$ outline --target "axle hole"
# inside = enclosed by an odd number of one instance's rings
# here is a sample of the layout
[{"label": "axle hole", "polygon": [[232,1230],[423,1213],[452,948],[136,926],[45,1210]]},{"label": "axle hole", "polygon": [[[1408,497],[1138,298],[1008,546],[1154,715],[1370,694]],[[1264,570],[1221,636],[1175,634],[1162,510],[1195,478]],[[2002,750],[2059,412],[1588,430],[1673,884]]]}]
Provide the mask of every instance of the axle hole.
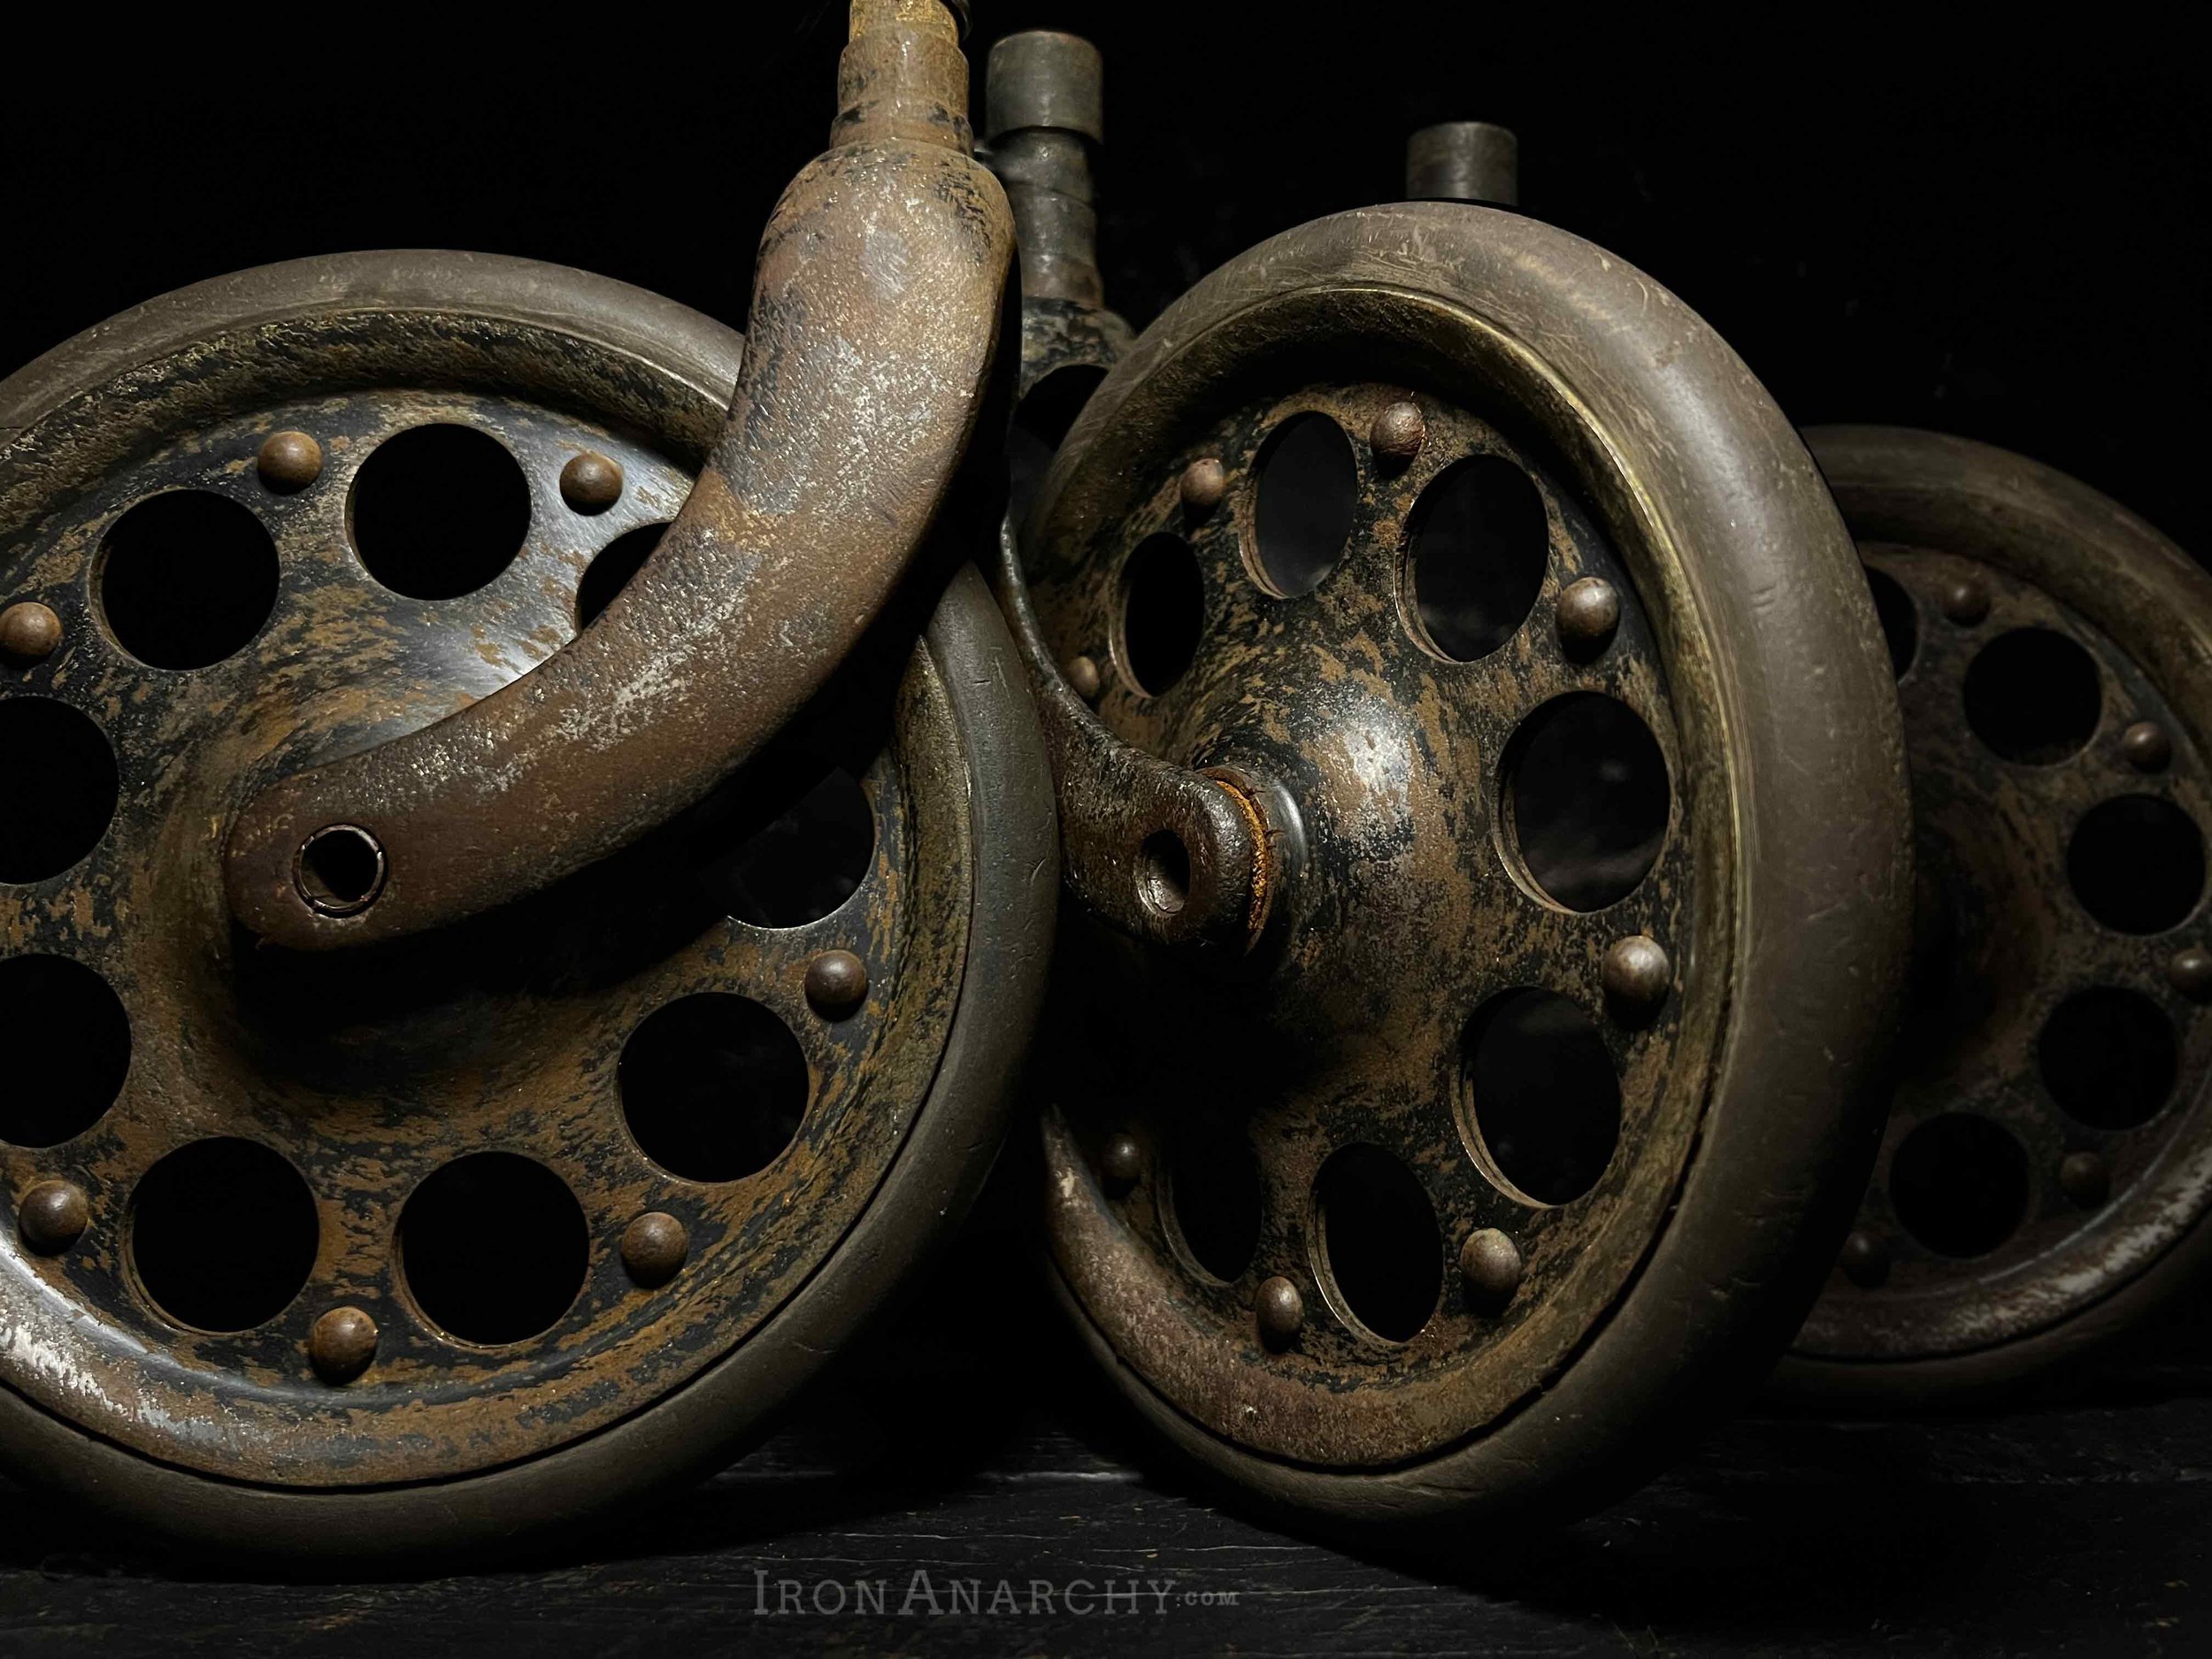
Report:
[{"label": "axle hole", "polygon": [[206,491],[187,490],[155,495],[126,511],[105,536],[96,580],[99,603],[115,641],[135,659],[159,669],[190,670],[212,665],[242,649],[259,633],[275,607],[280,579],[279,557],[272,536],[254,513],[235,501]]},{"label": "axle hole", "polygon": [[2078,752],[2093,734],[2101,711],[2101,688],[2097,666],[2088,652],[2074,640],[2047,629],[2022,627],[1999,636],[1979,652],[1967,672],[1963,691],[1966,718],[1977,735],[1999,756],[2020,764],[2050,765]]},{"label": "axle hole", "polygon": [[0,960],[0,1046],[6,1053],[7,1082],[0,1089],[0,1139],[19,1146],[44,1148],[69,1141],[93,1126],[119,1094],[128,1072],[132,1042],[129,1021],[119,997],[97,972],[76,961],[52,956],[23,956]]},{"label": "axle hole", "polygon": [[692,837],[701,882],[709,901],[736,920],[757,926],[784,928],[806,925],[835,912],[856,893],[873,865],[877,822],[866,792],[851,772],[815,754],[780,749],[758,757],[703,805]]},{"label": "axle hole", "polygon": [[380,893],[386,876],[386,856],[380,842],[368,832],[352,825],[334,825],[316,831],[302,847],[296,875],[297,885],[310,906],[324,915],[339,916],[355,914],[366,908]]},{"label": "axle hole", "polygon": [[2139,993],[2116,987],[2095,987],[2071,995],[2050,1013],[2038,1039],[2038,1060],[2043,1081],[2053,1099],[2075,1119],[2100,1130],[2123,1130],[2139,1126],[2154,1116],[2169,1098],[2177,1075],[2177,1038],[2171,1023],[2157,1004]]},{"label": "axle hole", "polygon": [[1358,490],[1357,465],[1349,440],[1333,419],[1317,411],[1294,415],[1276,429],[1262,449],[1256,465],[1255,534],[1261,576],[1278,597],[1293,598],[1312,592],[1331,573],[1342,557],[1352,526]]},{"label": "axle hole", "polygon": [[457,425],[436,424],[414,428],[389,438],[364,462],[354,481],[349,511],[354,543],[364,565],[379,583],[403,595],[426,600],[450,599],[477,590],[498,577],[518,554],[532,520],[529,488],[521,468],[503,444],[485,433]]},{"label": "axle hole", "polygon": [[1160,695],[1181,680],[1194,659],[1203,627],[1204,590],[1197,563],[1189,547],[1178,537],[1162,533],[1148,538],[1133,552],[1124,570],[1124,651],[1130,680],[1141,695]]},{"label": "axle hole", "polygon": [[1648,727],[1627,705],[1600,693],[1573,693],[1544,704],[1525,719],[1508,744],[1505,758],[1509,826],[1521,864],[1537,887],[1557,903],[1579,912],[1601,910],[1627,896],[1641,882],[1659,856],[1667,826],[1671,798],[1664,756]]},{"label": "axle hole", "polygon": [[1909,671],[1916,654],[1918,626],[1916,610],[1909,593],[1894,577],[1871,565],[1863,566],[1887,649],[1893,677],[1901,681]]},{"label": "axle hole", "polygon": [[591,626],[622,589],[634,578],[658,544],[667,526],[664,523],[636,526],[609,543],[589,564],[580,583],[576,599],[576,616],[580,631]]},{"label": "axle hole", "polygon": [[1161,830],[1148,837],[1141,848],[1137,876],[1139,897],[1148,910],[1163,918],[1180,913],[1189,900],[1190,868],[1188,851],[1184,842],[1171,831]]},{"label": "axle hole", "polygon": [[2072,835],[2068,852],[2068,877],[2081,904],[2097,921],[2118,932],[2139,935],[2162,932],[2179,925],[2196,908],[2206,881],[2206,863],[2202,836],[2192,818],[2170,802],[2155,796],[2128,795],[2104,802],[2084,815]]},{"label": "axle hole", "polygon": [[1377,1146],[1356,1145],[1338,1150],[1325,1164],[1316,1182],[1316,1208],[1324,1257],[1341,1310],[1356,1324],[1385,1340],[1402,1343],[1418,1333],[1434,1311],[1441,1287],[1442,1247],[1432,1202],[1420,1182],[1401,1160]]},{"label": "axle hole", "polygon": [[5,756],[12,783],[10,797],[0,811],[0,882],[29,883],[59,874],[91,853],[104,833],[117,804],[120,784],[114,754],[100,728],[87,716],[67,704],[40,696],[0,700],[0,756]]},{"label": "axle hole", "polygon": [[165,1156],[143,1175],[134,1195],[130,1227],[130,1252],[140,1286],[162,1313],[180,1325],[213,1333],[243,1331],[264,1324],[283,1311],[305,1284],[317,1258],[320,1230],[315,1201],[304,1179],[282,1156],[252,1141],[224,1137],[194,1142]]},{"label": "axle hole", "polygon": [[1182,1134],[1177,1141],[1166,1186],[1169,1221],[1191,1264],[1215,1282],[1232,1283],[1246,1272],[1257,1248],[1263,1217],[1263,1193],[1258,1162],[1246,1135],[1221,1123],[1205,1123]]},{"label": "axle hole", "polygon": [[707,993],[687,996],[656,1010],[635,1029],[625,1047],[618,1068],[618,1087],[631,1133],[647,1157],[673,1175],[700,1182],[726,1182],[754,1173],[773,1162],[795,1138],[812,1092],[806,1059],[795,1036],[776,1015],[757,1002],[730,994]]},{"label": "axle hole", "polygon": [[1574,1003],[1554,993],[1527,988],[1502,993],[1479,1008],[1462,1035],[1460,1126],[1478,1164],[1514,1194],[1546,1205],[1564,1204],[1590,1192],[1606,1171],[1619,1140],[1620,1088],[1611,1056],[1594,1020]]},{"label": "axle hole", "polygon": [[408,1289],[425,1317],[443,1333],[463,1342],[492,1347],[524,1340],[549,1329],[568,1311],[581,1287],[588,1261],[588,1232],[582,1209],[563,1179],[541,1164],[512,1153],[482,1151],[449,1162],[426,1179],[409,1197],[400,1217],[399,1240],[402,1268]]},{"label": "axle hole", "polygon": [[1473,661],[1494,652],[1519,630],[1535,603],[1548,564],[1548,530],[1543,499],[1523,468],[1499,456],[1478,456],[1452,467],[1428,488],[1415,512],[1408,569],[1421,627],[1433,649],[1456,661]]},{"label": "axle hole", "polygon": [[1893,1209],[1905,1228],[1925,1247],[1940,1255],[1965,1259],[1987,1255],[2011,1236],[2024,1217],[2029,1196],[2029,1169],[2026,1151],[2008,1131],[1985,1118],[1965,1113],[1946,1113],[1919,1125],[1900,1144],[1891,1164],[1889,1192]]}]

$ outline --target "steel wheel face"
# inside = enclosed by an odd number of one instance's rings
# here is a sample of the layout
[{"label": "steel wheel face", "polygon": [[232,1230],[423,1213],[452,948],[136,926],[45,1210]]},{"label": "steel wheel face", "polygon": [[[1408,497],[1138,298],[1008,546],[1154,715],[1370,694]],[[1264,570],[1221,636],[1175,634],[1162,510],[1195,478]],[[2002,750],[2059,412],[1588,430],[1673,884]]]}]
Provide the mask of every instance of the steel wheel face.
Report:
[{"label": "steel wheel face", "polygon": [[[148,1484],[108,1501],[143,1509],[183,1481],[230,1541],[281,1548],[405,1547],[530,1528],[726,1449],[897,1278],[872,1261],[855,1285],[840,1248],[873,1230],[918,1256],[987,1156],[1002,1091],[948,1061],[969,989],[995,997],[993,1070],[1018,1043],[1037,966],[970,922],[984,902],[1033,929],[1038,908],[997,867],[1050,845],[1027,709],[984,687],[1004,636],[978,583],[956,583],[926,644],[902,621],[722,791],[634,848],[503,912],[396,946],[301,956],[264,947],[230,922],[218,865],[228,815],[272,778],[417,726],[516,679],[588,625],[681,503],[735,374],[740,337],[646,294],[551,267],[447,256],[365,256],[250,273],[160,301],[117,339],[75,342],[0,388],[0,592],[58,622],[58,648],[12,656],[0,681],[0,745],[19,785],[0,859],[0,1012],[18,1060],[0,1124],[0,1169],[16,1217],[0,1261],[11,1455],[79,1474],[120,1453]],[[373,848],[336,835],[301,849],[302,871],[342,906],[380,879]],[[803,1360],[777,1333],[814,1325]],[[290,1536],[311,1512],[332,1530]]]},{"label": "steel wheel face", "polygon": [[2154,532],[2087,488],[2020,457],[1931,434],[1839,427],[1810,434],[1883,603],[1910,757],[1920,875],[1914,989],[1891,1121],[1852,1236],[1795,1348],[1785,1379],[1842,1397],[1904,1401],[2026,1377],[2117,1328],[2193,1269],[2212,1184],[2204,1079],[2212,1054],[2212,959],[2204,955],[2204,825],[2212,821],[2204,746],[2211,691],[2200,662],[2212,616],[2212,581]]},{"label": "steel wheel face", "polygon": [[[1248,1488],[1327,1520],[1385,1524],[1617,1485],[1647,1446],[1661,1402],[1764,1365],[1772,1307],[1803,1294],[1802,1234],[1829,1238],[1822,1198],[1868,1122],[1849,1070],[1763,1091],[1829,1019],[1864,1039],[1886,1011],[1901,934],[1902,810],[1893,727],[1881,718],[1770,732],[1745,689],[1799,653],[1880,708],[1875,632],[1831,509],[1741,365],[1671,299],[1655,319],[1624,321],[1645,280],[1548,227],[1478,209],[1376,209],[1305,227],[1217,273],[1148,330],[1078,420],[1025,537],[1030,594],[1049,650],[1102,666],[1097,717],[1130,745],[1235,785],[1265,820],[1278,875],[1252,951],[1143,952],[1102,931],[1069,945],[1068,1055],[1049,1079],[1050,1245],[1066,1300],[1125,1390],[1187,1450]],[[1877,799],[1858,849],[1772,839],[1843,780]],[[1777,627],[1745,630],[1744,594],[1778,537],[1827,609],[1790,594]],[[1814,951],[1774,952],[1754,922],[1820,889],[1839,903]],[[1664,1287],[1734,1271],[1731,1316],[1659,1311]],[[1130,873],[1148,903],[1175,902],[1176,848],[1148,846]],[[1688,373],[1634,367],[1616,328],[1666,337]],[[1769,1194],[1761,1217],[1721,1207],[1716,1170]],[[1569,1405],[1531,1417],[1530,1400],[1605,1396],[1562,1441]],[[1775,764],[1777,741],[1828,784]]]}]

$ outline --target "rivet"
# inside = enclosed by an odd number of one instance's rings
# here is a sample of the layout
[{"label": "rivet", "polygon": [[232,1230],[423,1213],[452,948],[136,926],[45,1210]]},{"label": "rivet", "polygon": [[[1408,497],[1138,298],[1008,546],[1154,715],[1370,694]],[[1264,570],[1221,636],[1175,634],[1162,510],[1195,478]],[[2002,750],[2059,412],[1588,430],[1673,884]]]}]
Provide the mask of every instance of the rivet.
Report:
[{"label": "rivet", "polygon": [[257,457],[257,468],[260,480],[267,488],[280,493],[294,493],[315,482],[324,467],[324,457],[321,446],[312,435],[296,430],[283,430],[271,434],[261,445]]},{"label": "rivet", "polygon": [[672,1279],[687,1259],[688,1246],[687,1232],[680,1221],[665,1212],[653,1211],[639,1215],[626,1227],[620,1240],[620,1255],[626,1271],[634,1283],[644,1288],[657,1288]]},{"label": "rivet", "polygon": [[808,964],[803,989],[810,1004],[826,1018],[842,1018],[857,1009],[866,995],[870,979],[863,959],[849,950],[833,949],[818,954]]},{"label": "rivet", "polygon": [[1425,420],[1418,405],[1409,400],[1395,400],[1384,406],[1372,419],[1369,436],[1371,449],[1379,458],[1401,467],[1410,464],[1418,455],[1426,440]]},{"label": "rivet", "polygon": [[2179,992],[2194,1002],[2212,1001],[2212,953],[2199,946],[2190,946],[2179,951],[2170,959],[2168,968],[2169,981]]},{"label": "rivet", "polygon": [[19,1233],[27,1245],[41,1254],[55,1254],[68,1248],[81,1237],[89,1222],[88,1201],[83,1190],[73,1182],[50,1179],[33,1185],[22,1196],[18,1210]]},{"label": "rivet", "polygon": [[1618,939],[1609,948],[1601,967],[1602,985],[1617,1017],[1632,1019],[1649,1017],[1665,998],[1672,984],[1672,966],[1665,950],[1647,935],[1633,934]]},{"label": "rivet", "polygon": [[1179,483],[1180,499],[1186,512],[1194,518],[1203,518],[1211,513],[1220,503],[1226,493],[1227,482],[1225,472],[1218,457],[1206,457],[1192,462],[1182,473]]},{"label": "rivet", "polygon": [[1110,1137],[1101,1148],[1099,1164],[1102,1179],[1110,1191],[1117,1195],[1125,1193],[1136,1184],[1142,1172],[1141,1148],[1133,1136],[1124,1133]]},{"label": "rivet", "polygon": [[1496,1228],[1483,1228],[1470,1234],[1460,1250],[1459,1266],[1471,1301],[1483,1311],[1494,1312],[1503,1308],[1511,1299],[1522,1281],[1525,1263],[1520,1250],[1509,1236]]},{"label": "rivet", "polygon": [[1978,579],[1966,576],[1948,584],[1940,595],[1939,603],[1944,615],[1954,624],[1962,627],[1971,627],[1985,620],[1989,614],[1991,601],[1987,588]]},{"label": "rivet", "polygon": [[2059,1165],[2058,1175],[2062,1189],[2075,1204],[2085,1209],[2095,1208],[2105,1202],[2110,1193],[2110,1172],[2105,1160],[2095,1152],[2078,1151],[2063,1156]]},{"label": "rivet", "polygon": [[1622,608],[1618,591],[1610,582],[1601,577],[1586,576],[1571,582],[1560,592],[1555,609],[1555,625],[1563,643],[1574,654],[1594,654],[1611,641],[1618,626]]},{"label": "rivet", "polygon": [[606,511],[619,499],[625,486],[625,473],[618,462],[595,451],[584,451],[570,458],[559,475],[559,490],[568,507],[580,513],[594,514]]},{"label": "rivet", "polygon": [[1841,1251],[1840,1264],[1846,1276],[1863,1288],[1875,1288],[1886,1282],[1890,1270],[1891,1259],[1887,1246],[1873,1233],[1862,1230],[1853,1232],[1847,1240]]},{"label": "rivet", "polygon": [[1282,1349],[1294,1341],[1302,1327],[1304,1317],[1303,1298],[1296,1285],[1286,1277],[1274,1276],[1262,1282],[1257,1290],[1255,1309],[1259,1334],[1269,1348]]},{"label": "rivet", "polygon": [[1088,655],[1078,655],[1067,664],[1065,672],[1068,682],[1078,696],[1087,702],[1095,702],[1102,689],[1102,676],[1095,660]]},{"label": "rivet", "polygon": [[0,656],[24,665],[43,660],[60,646],[64,629],[58,615],[50,607],[35,600],[13,603],[0,612]]},{"label": "rivet", "polygon": [[378,1326],[367,1314],[356,1307],[343,1306],[327,1310],[314,1322],[309,1339],[310,1359],[318,1375],[327,1384],[342,1385],[356,1379],[368,1366],[375,1354],[379,1340]]},{"label": "rivet", "polygon": [[2165,729],[2155,722],[2144,720],[2133,723],[2125,729],[2120,739],[2120,749],[2124,759],[2139,772],[2161,772],[2170,764],[2172,757],[2172,742]]}]

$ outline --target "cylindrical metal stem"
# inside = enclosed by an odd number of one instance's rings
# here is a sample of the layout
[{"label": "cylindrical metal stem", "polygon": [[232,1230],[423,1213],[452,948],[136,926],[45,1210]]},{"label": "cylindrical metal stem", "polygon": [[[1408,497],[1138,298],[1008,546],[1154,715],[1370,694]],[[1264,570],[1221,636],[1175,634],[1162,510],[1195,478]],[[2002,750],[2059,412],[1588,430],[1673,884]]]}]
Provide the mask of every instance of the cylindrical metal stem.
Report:
[{"label": "cylindrical metal stem", "polygon": [[1102,61],[1096,47],[1077,36],[1051,31],[1030,31],[1005,37],[992,48],[987,68],[986,134],[991,147],[990,163],[1006,187],[1016,221],[1025,297],[1103,304],[1103,287],[1096,259],[1096,224],[1090,149],[1102,141]]},{"label": "cylindrical metal stem", "polygon": [[1409,200],[1446,200],[1508,206],[1518,205],[1517,139],[1512,130],[1484,121],[1448,122],[1419,129],[1410,135],[1407,146],[1406,193]]}]

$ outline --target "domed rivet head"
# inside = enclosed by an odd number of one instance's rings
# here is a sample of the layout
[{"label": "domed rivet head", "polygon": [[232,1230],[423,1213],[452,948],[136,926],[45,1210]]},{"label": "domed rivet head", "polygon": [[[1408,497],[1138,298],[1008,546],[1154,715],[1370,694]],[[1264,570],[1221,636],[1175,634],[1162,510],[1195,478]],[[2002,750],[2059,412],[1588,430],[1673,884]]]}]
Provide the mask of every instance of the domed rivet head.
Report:
[{"label": "domed rivet head", "polygon": [[687,1232],[680,1221],[665,1212],[653,1211],[640,1215],[626,1226],[620,1242],[620,1254],[625,1271],[634,1283],[644,1288],[657,1288],[672,1279],[687,1260],[688,1246]]},{"label": "domed rivet head", "polygon": [[559,490],[565,503],[578,513],[595,514],[606,511],[618,500],[626,485],[623,467],[612,458],[591,450],[573,456],[565,465],[559,476]]},{"label": "domed rivet head", "polygon": [[1496,1312],[1510,1301],[1522,1281],[1525,1263],[1519,1248],[1507,1234],[1495,1228],[1482,1228],[1470,1234],[1460,1250],[1459,1265],[1471,1302],[1481,1311]]},{"label": "domed rivet head", "polygon": [[1227,482],[1225,472],[1218,457],[1206,457],[1192,462],[1182,473],[1179,486],[1181,502],[1186,512],[1194,518],[1203,518],[1210,514],[1220,503],[1226,493]]},{"label": "domed rivet head", "polygon": [[88,1201],[82,1188],[66,1180],[50,1179],[36,1183],[22,1195],[18,1210],[19,1228],[26,1245],[40,1254],[55,1254],[69,1248],[82,1235],[89,1222]]},{"label": "domed rivet head", "polygon": [[866,966],[860,957],[849,950],[835,949],[820,953],[811,959],[806,971],[804,985],[806,997],[818,1012],[831,1019],[845,1017],[859,1007],[867,994],[869,980]]},{"label": "domed rivet head", "polygon": [[1303,1298],[1297,1286],[1286,1277],[1274,1276],[1263,1280],[1258,1287],[1254,1309],[1260,1337],[1269,1348],[1279,1350],[1287,1347],[1297,1338],[1304,1321]]},{"label": "domed rivet head", "polygon": [[321,1315],[311,1327],[309,1341],[310,1359],[318,1375],[326,1382],[336,1386],[351,1382],[365,1371],[374,1356],[380,1339],[377,1325],[366,1313],[353,1306],[334,1308]]},{"label": "domed rivet head", "polygon": [[2094,1152],[2078,1151],[2065,1156],[2059,1164],[2058,1175],[2062,1189],[2071,1202],[2084,1209],[2094,1208],[2105,1202],[2110,1193],[2110,1172],[2105,1160]]},{"label": "domed rivet head", "polygon": [[1665,950],[1649,937],[1637,933],[1617,940],[1608,949],[1601,969],[1603,989],[1617,1018],[1631,1021],[1651,1018],[1667,996],[1672,983],[1672,966]]},{"label": "domed rivet head", "polygon": [[1844,1243],[1840,1257],[1840,1265],[1846,1276],[1863,1288],[1874,1288],[1884,1283],[1888,1277],[1891,1263],[1890,1254],[1886,1244],[1874,1234],[1861,1229],[1851,1233]]},{"label": "domed rivet head", "polygon": [[1142,1172],[1142,1155],[1141,1148],[1133,1137],[1125,1133],[1114,1135],[1100,1149],[1099,1169],[1102,1179],[1110,1192],[1118,1196],[1134,1187]]},{"label": "domed rivet head", "polygon": [[2122,757],[2136,770],[2146,772],[2162,772],[2172,760],[2172,741],[2163,727],[2154,722],[2146,720],[2133,723],[2125,729],[2119,741]]},{"label": "domed rivet head", "polygon": [[261,445],[257,457],[257,471],[264,487],[279,493],[294,493],[315,482],[324,468],[324,453],[318,441],[310,434],[294,429],[273,433]]},{"label": "domed rivet head", "polygon": [[1618,591],[1608,580],[1588,575],[1571,582],[1561,591],[1556,603],[1555,624],[1563,644],[1574,655],[1590,655],[1602,649],[1613,638],[1621,619],[1621,603]]},{"label": "domed rivet head", "polygon": [[0,655],[21,666],[44,660],[58,648],[63,639],[63,626],[58,614],[50,607],[35,600],[13,603],[0,611]]},{"label": "domed rivet head", "polygon": [[1094,702],[1102,693],[1102,677],[1096,661],[1087,655],[1079,655],[1071,659],[1066,667],[1066,678],[1071,687],[1085,702]]},{"label": "domed rivet head", "polygon": [[2170,961],[2167,972],[2170,983],[2185,996],[2198,1002],[2212,1001],[2212,952],[2193,945],[2178,952]]},{"label": "domed rivet head", "polygon": [[1988,617],[1991,603],[1988,589],[1980,580],[1968,576],[1947,585],[1939,598],[1939,605],[1945,617],[1956,626],[1966,627],[1977,626]]},{"label": "domed rivet head", "polygon": [[1385,405],[1375,416],[1369,433],[1371,447],[1379,460],[1402,468],[1413,461],[1425,445],[1427,434],[1425,417],[1417,405],[1410,400],[1397,400]]}]

